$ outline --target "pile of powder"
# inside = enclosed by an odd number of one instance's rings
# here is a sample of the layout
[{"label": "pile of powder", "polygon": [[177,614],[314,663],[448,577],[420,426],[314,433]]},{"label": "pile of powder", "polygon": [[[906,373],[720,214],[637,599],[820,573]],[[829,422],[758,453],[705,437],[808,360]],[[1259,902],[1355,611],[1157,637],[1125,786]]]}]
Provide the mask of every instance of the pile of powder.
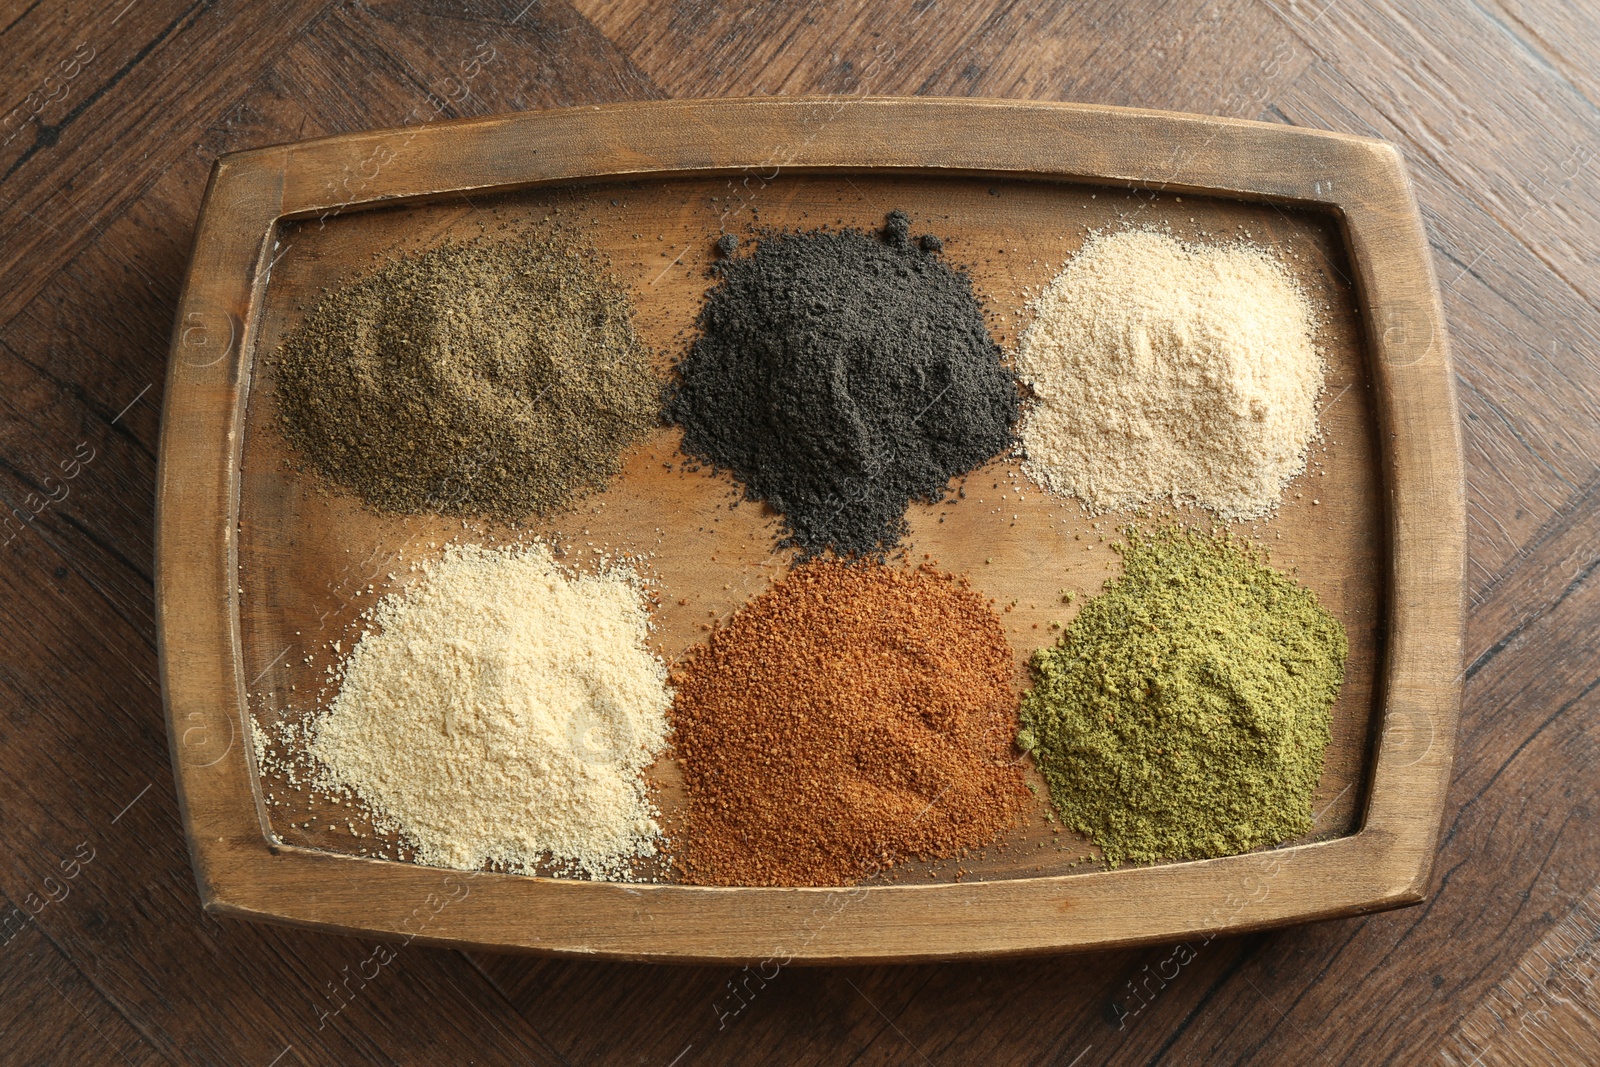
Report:
[{"label": "pile of powder", "polygon": [[545,860],[561,871],[617,880],[628,879],[633,861],[655,855],[660,830],[642,773],[665,742],[670,695],[664,666],[645,646],[649,621],[638,582],[622,568],[598,575],[570,576],[556,565],[547,546],[534,544],[518,549],[452,546],[415,586],[382,600],[372,613],[372,624],[343,665],[343,683],[332,704],[311,730],[310,753],[325,767],[328,787],[352,789],[373,808],[376,823],[399,830],[425,864],[466,869],[493,866],[522,872]]},{"label": "pile of powder", "polygon": [[578,494],[600,488],[621,469],[621,453],[658,419],[660,388],[632,322],[632,304],[619,284],[603,274],[591,255],[557,243],[485,242],[447,245],[393,262],[326,298],[282,345],[276,368],[278,406],[285,435],[319,471],[382,511],[482,514],[510,522],[560,508]]},{"label": "pile of powder", "polygon": [[1225,537],[1171,528],[1147,536],[1130,529],[1122,551],[1126,572],[1085,605],[1055,647],[1034,653],[1035,688],[1024,698],[1018,744],[1034,754],[1050,787],[1052,802],[1066,823],[1090,835],[1110,862],[1211,857],[1241,852],[1305,834],[1311,827],[1311,805],[1329,735],[1329,711],[1340,689],[1348,646],[1345,631],[1308,590],[1270,568],[1256,553]]},{"label": "pile of powder", "polygon": [[909,857],[949,857],[991,842],[1017,822],[1031,800],[1013,746],[1017,724],[1012,657],[1000,620],[964,580],[932,570],[817,562],[802,567],[744,606],[675,672],[672,721],[688,797],[687,876],[691,882],[726,885],[846,885]]},{"label": "pile of powder", "polygon": [[1162,499],[1200,505],[1229,520],[1261,517],[1275,508],[1286,483],[1303,470],[1310,443],[1317,433],[1316,399],[1323,385],[1323,364],[1314,344],[1312,308],[1283,265],[1265,250],[1244,243],[1222,246],[1186,245],[1161,232],[1132,230],[1094,237],[1054,280],[1035,305],[1036,317],[1021,340],[1017,369],[1036,397],[1024,419],[1021,434],[1030,475],[1052,489],[1077,496],[1094,511],[1124,508]]},{"label": "pile of powder", "polygon": [[666,415],[683,426],[683,452],[734,474],[752,499],[764,500],[784,517],[788,541],[810,556],[831,549],[842,555],[880,556],[903,535],[909,502],[941,500],[951,478],[979,466],[1010,445],[1018,406],[1017,386],[985,324],[969,278],[934,255],[936,239],[912,244],[906,215],[894,212],[882,240],[856,230],[780,234],[762,239],[753,254],[719,261],[720,283],[709,293],[700,316],[701,333],[680,363]]}]

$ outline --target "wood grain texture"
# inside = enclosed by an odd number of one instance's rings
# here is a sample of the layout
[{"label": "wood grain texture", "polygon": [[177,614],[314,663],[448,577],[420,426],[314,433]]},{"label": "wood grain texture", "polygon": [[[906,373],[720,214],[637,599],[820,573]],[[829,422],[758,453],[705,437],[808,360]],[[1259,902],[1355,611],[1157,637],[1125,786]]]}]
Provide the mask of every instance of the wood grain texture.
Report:
[{"label": "wood grain texture", "polygon": [[[139,1065],[160,1063],[163,1059],[70,961],[36,924],[31,924],[6,938],[7,964],[0,974],[0,1037],[9,1063],[36,1065],[65,1062],[92,1063],[115,1062]],[[4,900],[5,911],[12,914],[16,906]],[[69,891],[60,902],[71,899]]]},{"label": "wood grain texture", "polygon": [[[17,514],[80,441],[98,450],[65,499],[14,525],[0,577],[0,810],[7,820],[0,891],[23,901],[58,858],[89,837],[101,851],[68,900],[35,919],[70,966],[128,1029],[91,1009],[47,1009],[20,940],[0,948],[5,1048],[81,1050],[81,1062],[122,1062],[93,1030],[139,1035],[172,1063],[416,1063],[508,1058],[556,1063],[1077,1063],[1444,1063],[1486,1004],[1537,1019],[1514,978],[1600,881],[1600,837],[1590,811],[1597,768],[1594,582],[1600,558],[1596,342],[1600,326],[1580,251],[1595,244],[1593,163],[1554,186],[1548,180],[1593,133],[1600,21],[1589,7],[1543,0],[1412,7],[1364,0],[1064,5],[1045,17],[1023,5],[887,3],[817,7],[796,18],[793,5],[539,3],[515,22],[525,3],[331,5],[280,22],[284,8],[219,5],[162,38],[184,7],[141,0],[105,33],[124,6],[69,3],[8,5],[0,18],[8,59],[0,108],[20,107],[80,42],[106,50],[107,75],[88,67],[41,116],[52,125],[106,84],[79,118],[116,114],[127,121],[73,122],[0,186],[7,235],[0,243],[0,498]],[[413,945],[330,1020],[328,990],[359,970],[374,944],[203,917],[183,847],[155,678],[150,544],[159,404],[143,387],[162,380],[185,260],[210,164],[220,152],[401,122],[432,93],[449,117],[630,99],[823,92],[974,94],[1189,110],[1382,136],[1402,146],[1423,209],[1461,381],[1472,597],[1460,748],[1430,901],[1425,907],[1192,945],[1000,963],[791,971],[768,981],[733,968],[667,968],[456,953]],[[1600,1045],[1559,1046],[1535,1028],[1526,1041],[1492,1046],[1482,1062],[1532,1064],[1597,1060]],[[491,67],[461,92],[443,84],[490,30],[517,61]],[[1594,989],[1569,982],[1560,1014],[1564,1034],[1600,1013]],[[6,168],[35,138],[31,123],[0,155]],[[1546,212],[1525,224],[1516,207],[1519,188]],[[163,79],[171,89],[156,109],[138,90]]]}]

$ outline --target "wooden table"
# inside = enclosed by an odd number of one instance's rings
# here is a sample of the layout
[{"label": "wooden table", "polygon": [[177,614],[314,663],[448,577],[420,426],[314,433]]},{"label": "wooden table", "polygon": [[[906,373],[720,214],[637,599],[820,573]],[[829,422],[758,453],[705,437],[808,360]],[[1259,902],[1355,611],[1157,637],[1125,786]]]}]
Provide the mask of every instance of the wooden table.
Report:
[{"label": "wooden table", "polygon": [[[13,0],[0,13],[0,141],[0,498],[7,506],[0,588],[0,1063],[881,1063],[1588,1063],[1600,1058],[1600,836],[1592,820],[1600,705],[1600,264],[1600,17],[1571,5],[1500,0],[1445,6],[1349,0],[1092,3],[1051,11],[988,4],[886,3],[852,9],[548,0],[421,5],[284,3],[29,5]],[[1470,604],[1465,702],[1454,783],[1430,901],[1410,910],[1204,944],[1004,963],[779,971],[663,968],[472,954],[365,942],[209,918],[200,912],[180,828],[158,689],[151,584],[151,512],[163,364],[199,200],[212,159],[224,151],[334,132],[512,110],[651,98],[822,92],[1068,99],[1258,118],[1390,138],[1407,153],[1430,232],[1460,375],[1469,488]]]}]

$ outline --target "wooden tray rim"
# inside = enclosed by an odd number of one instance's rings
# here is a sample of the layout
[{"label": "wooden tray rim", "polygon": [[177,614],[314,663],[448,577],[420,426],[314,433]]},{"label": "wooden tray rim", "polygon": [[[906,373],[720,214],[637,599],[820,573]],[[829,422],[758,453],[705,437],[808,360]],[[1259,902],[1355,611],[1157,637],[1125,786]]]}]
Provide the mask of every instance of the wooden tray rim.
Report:
[{"label": "wooden tray rim", "polygon": [[[172,343],[160,445],[156,532],[156,597],[161,675],[175,778],[201,901],[213,913],[407,941],[653,961],[896,961],[1010,955],[1180,940],[1404,906],[1424,899],[1448,785],[1460,699],[1465,545],[1461,444],[1450,355],[1424,231],[1400,154],[1388,142],[1264,123],[1090,105],[920,98],[798,97],[602,105],[376,130],[230,154],[216,161],[204,199]],[[608,883],[441,870],[273,843],[257,789],[243,674],[237,574],[240,463],[256,326],[281,222],[429,198],[587,180],[731,173],[747,183],[798,170],[896,171],[1041,178],[1289,203],[1332,211],[1341,220],[1363,317],[1378,418],[1390,549],[1386,641],[1376,685],[1382,725],[1361,829],[1340,839],[1206,861],[988,882],[813,888],[737,888]]]}]

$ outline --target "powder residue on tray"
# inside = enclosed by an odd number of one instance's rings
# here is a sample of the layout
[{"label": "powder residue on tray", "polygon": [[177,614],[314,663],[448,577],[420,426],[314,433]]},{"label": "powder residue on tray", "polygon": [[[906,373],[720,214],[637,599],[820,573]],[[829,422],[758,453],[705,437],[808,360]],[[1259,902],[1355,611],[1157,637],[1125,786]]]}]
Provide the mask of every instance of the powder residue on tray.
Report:
[{"label": "powder residue on tray", "polygon": [[282,428],[290,442],[323,474],[382,511],[483,515],[510,522],[562,508],[576,496],[602,487],[621,470],[621,453],[657,421],[660,387],[632,321],[632,307],[624,289],[602,271],[592,255],[557,242],[483,242],[447,245],[396,260],[326,297],[284,343],[276,361],[276,388]]},{"label": "powder residue on tray", "polygon": [[1244,243],[1210,246],[1190,245],[1153,230],[1129,230],[1095,237],[1074,257],[1035,304],[1035,318],[1021,339],[1017,369],[1036,397],[1024,418],[1021,435],[1030,475],[1057,492],[1076,495],[1093,511],[1125,508],[1163,499],[1204,507],[1229,520],[1263,517],[1276,507],[1286,483],[1303,470],[1317,427],[1316,402],[1325,369],[1315,346],[1312,308],[1282,263],[1264,249]]},{"label": "powder residue on tray", "polygon": [[492,866],[521,872],[547,861],[559,872],[626,880],[635,861],[656,855],[660,827],[642,772],[665,742],[669,701],[665,667],[645,646],[649,622],[641,587],[625,569],[577,577],[558,568],[547,546],[536,543],[519,548],[451,547],[415,585],[380,602],[371,615],[371,626],[342,666],[342,685],[327,712],[313,723],[309,751],[325,769],[327,787],[352,789],[374,810],[375,822],[398,828],[423,863],[465,869]]},{"label": "powder residue on tray", "polygon": [[1016,823],[1031,800],[1012,744],[1017,722],[1012,656],[999,618],[962,579],[932,570],[817,562],[802,567],[744,606],[676,671],[672,725],[688,798],[686,861],[689,881],[723,885],[848,885],[904,859],[954,856],[991,842]]},{"label": "powder residue on tray", "polygon": [[680,363],[666,414],[682,426],[684,453],[733,473],[752,499],[764,500],[783,516],[789,541],[809,556],[831,549],[841,555],[878,556],[895,545],[905,529],[908,503],[942,499],[951,478],[967,472],[1009,447],[1018,407],[1017,386],[986,326],[969,278],[930,251],[938,241],[912,242],[906,215],[893,212],[882,240],[857,230],[786,233],[763,238],[751,255],[722,259],[700,317],[701,333]]},{"label": "powder residue on tray", "polygon": [[1301,836],[1312,827],[1312,802],[1330,735],[1329,713],[1341,687],[1349,643],[1343,628],[1310,591],[1269,567],[1256,551],[1223,536],[1171,528],[1144,535],[1132,529],[1121,548],[1126,572],[1085,605],[1055,646],[1034,653],[1035,684],[1022,705],[1019,745],[1033,753],[1050,788],[1052,803],[1067,824],[1090,835],[1111,864],[1223,856]]}]

